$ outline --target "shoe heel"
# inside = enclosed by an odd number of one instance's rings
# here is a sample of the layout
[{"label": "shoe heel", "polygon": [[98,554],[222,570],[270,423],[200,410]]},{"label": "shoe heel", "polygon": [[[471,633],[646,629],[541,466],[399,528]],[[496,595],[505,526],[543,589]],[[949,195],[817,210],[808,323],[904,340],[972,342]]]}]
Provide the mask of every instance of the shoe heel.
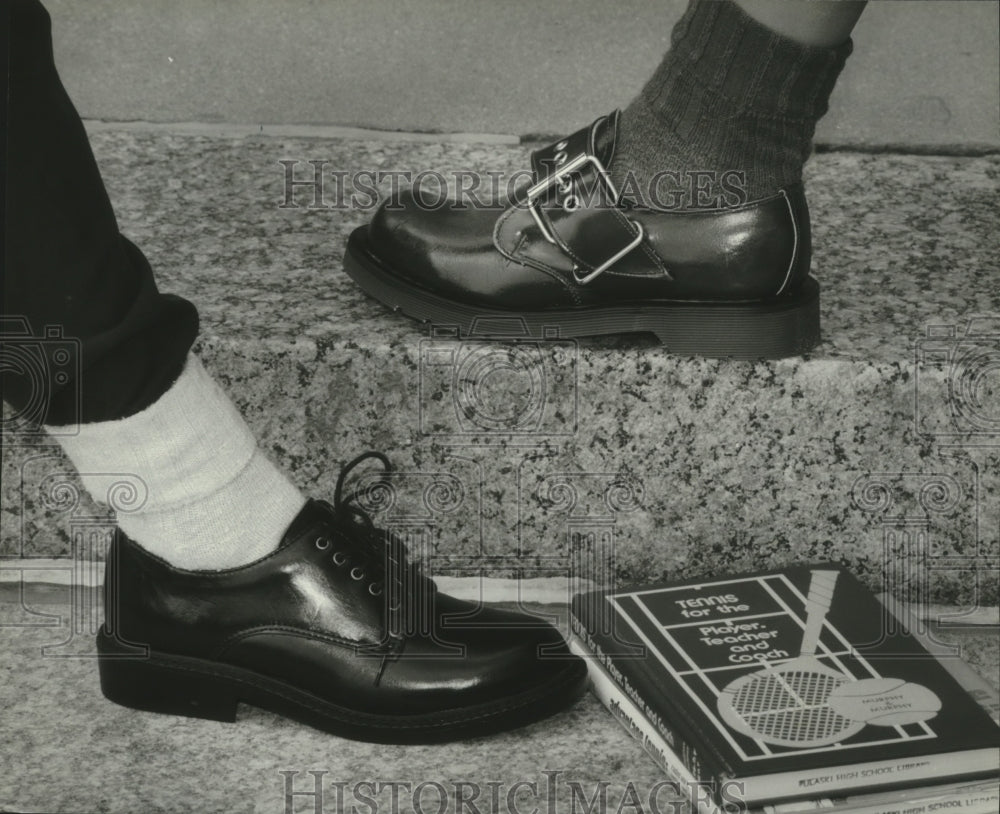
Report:
[{"label": "shoe heel", "polygon": [[673,354],[754,360],[759,359],[780,359],[807,353],[820,342],[819,285],[810,277],[796,295],[765,304],[683,307],[664,314],[646,325]]},{"label": "shoe heel", "polygon": [[139,710],[228,722],[235,722],[238,699],[227,680],[185,667],[172,665],[155,656],[134,656],[134,649],[127,650],[102,627],[97,638],[100,682],[103,695],[109,700],[120,705]]}]

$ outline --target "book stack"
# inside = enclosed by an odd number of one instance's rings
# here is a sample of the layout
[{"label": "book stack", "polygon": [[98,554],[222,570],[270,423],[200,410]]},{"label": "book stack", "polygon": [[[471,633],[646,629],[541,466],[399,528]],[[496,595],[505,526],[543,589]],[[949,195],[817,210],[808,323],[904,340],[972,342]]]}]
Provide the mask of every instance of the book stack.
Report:
[{"label": "book stack", "polygon": [[580,594],[572,603],[573,649],[588,660],[594,692],[703,814],[755,811],[767,814],[800,814],[834,808],[838,814],[995,814],[1000,808],[1000,731],[996,690],[957,657],[938,647],[934,656],[909,623],[838,565],[816,565],[734,577]]}]

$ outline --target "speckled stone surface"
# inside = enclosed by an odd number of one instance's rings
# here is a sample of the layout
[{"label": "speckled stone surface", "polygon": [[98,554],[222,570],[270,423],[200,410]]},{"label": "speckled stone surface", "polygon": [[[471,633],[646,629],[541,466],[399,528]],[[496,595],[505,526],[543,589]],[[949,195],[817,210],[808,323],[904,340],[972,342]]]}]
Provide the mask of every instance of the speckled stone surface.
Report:
[{"label": "speckled stone surface", "polygon": [[[92,636],[69,633],[79,623],[65,590],[48,592],[36,586],[19,602],[6,586],[0,586],[0,712],[4,724],[0,747],[0,812],[110,812],[121,814],[199,811],[205,814],[338,814],[342,811],[371,811],[363,798],[370,797],[379,812],[460,811],[459,796],[467,801],[466,813],[586,811],[590,798],[605,799],[593,811],[691,811],[662,786],[663,773],[591,694],[564,713],[515,732],[453,744],[430,746],[384,746],[345,741],[251,707],[240,707],[236,725],[137,712],[108,703],[100,693]],[[989,629],[938,632],[939,641],[960,644],[962,656],[995,687],[1000,683],[997,629]],[[97,603],[93,590],[78,594],[79,607]],[[391,784],[396,784],[397,806],[393,808]],[[337,787],[343,789],[343,805],[338,806]],[[545,606],[544,612],[561,612],[557,606]],[[634,794],[642,807],[629,806]],[[660,808],[649,805],[652,793]]]},{"label": "speckled stone surface", "polygon": [[[255,138],[227,139],[147,133],[100,132],[92,139],[124,232],[149,254],[163,289],[191,297],[202,311],[200,353],[243,410],[268,452],[311,494],[330,496],[340,465],[367,447],[387,451],[401,472],[389,490],[372,487],[364,496],[379,522],[403,532],[433,573],[543,576],[585,572],[631,581],[732,571],[816,559],[843,560],[872,585],[947,602],[996,604],[1000,510],[1000,419],[995,362],[1000,328],[998,156],[968,158],[830,153],[814,156],[805,177],[814,225],[814,273],[821,281],[824,341],[809,357],[769,363],[693,360],[670,356],[649,337],[545,343],[518,353],[496,342],[460,343],[386,311],[357,291],[341,269],[344,240],[371,213],[362,208],[311,208],[311,189],[295,188],[296,208],[283,208],[284,160],[298,160],[297,179],[311,176],[309,161],[328,161],[326,201],[336,201],[333,171],[515,171],[525,166],[529,147]],[[8,439],[3,459],[2,553],[6,558],[68,556],[75,531],[102,518],[87,498],[76,499],[64,459],[36,439]],[[493,373],[472,396],[460,384],[475,365]],[[962,339],[973,315],[990,317],[974,324],[981,339]],[[77,549],[77,557],[101,557],[99,546]]]}]

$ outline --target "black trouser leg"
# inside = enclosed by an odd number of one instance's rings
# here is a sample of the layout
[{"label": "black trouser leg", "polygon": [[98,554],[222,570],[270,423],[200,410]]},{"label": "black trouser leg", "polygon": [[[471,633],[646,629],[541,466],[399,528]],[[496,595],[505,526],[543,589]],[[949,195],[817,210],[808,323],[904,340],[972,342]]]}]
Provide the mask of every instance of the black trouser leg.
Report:
[{"label": "black trouser leg", "polygon": [[[0,371],[4,399],[17,411],[38,400],[40,387],[48,405],[39,419],[50,425],[111,420],[131,415],[152,404],[176,380],[199,327],[195,306],[179,297],[158,293],[147,258],[120,233],[83,125],[59,78],[53,59],[49,14],[37,0],[3,0],[0,13],[7,15],[8,53],[5,230],[2,310],[8,361],[24,346],[45,357],[40,378],[28,375],[20,364],[6,362]],[[35,337],[51,336],[41,339],[20,339],[15,333],[26,321]],[[79,360],[65,361],[66,345],[79,350]]]}]

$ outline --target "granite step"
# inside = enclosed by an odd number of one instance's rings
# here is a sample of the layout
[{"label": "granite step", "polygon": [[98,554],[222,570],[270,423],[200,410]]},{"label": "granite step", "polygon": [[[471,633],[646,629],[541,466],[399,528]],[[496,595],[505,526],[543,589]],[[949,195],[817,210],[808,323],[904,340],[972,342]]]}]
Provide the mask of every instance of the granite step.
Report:
[{"label": "granite step", "polygon": [[[388,486],[364,474],[362,502],[380,522],[402,533],[433,574],[521,577],[582,576],[619,582],[700,575],[812,560],[846,561],[874,587],[902,592],[909,600],[995,606],[1000,562],[1000,413],[999,156],[950,157],[834,152],[814,155],[805,172],[814,226],[814,273],[822,287],[823,342],[809,357],[757,363],[675,357],[646,336],[588,340],[455,339],[446,326],[423,326],[388,312],[356,289],[340,268],[346,236],[371,215],[364,194],[338,204],[336,171],[489,171],[501,179],[524,167],[530,145],[396,139],[202,135],[102,128],[91,136],[124,232],[151,257],[161,288],[193,299],[203,318],[198,349],[272,455],[307,493],[329,497],[342,463],[367,448],[384,450],[399,470]],[[109,517],[78,489],[76,477],[52,440],[22,431],[8,410],[3,455],[1,567],[11,570],[25,559],[61,557],[82,563],[102,557]],[[324,168],[324,206],[315,206],[309,186],[285,187],[287,166],[298,181],[310,178],[315,165]],[[108,493],[125,511],[142,493],[129,494],[127,473],[108,473]]]}]

